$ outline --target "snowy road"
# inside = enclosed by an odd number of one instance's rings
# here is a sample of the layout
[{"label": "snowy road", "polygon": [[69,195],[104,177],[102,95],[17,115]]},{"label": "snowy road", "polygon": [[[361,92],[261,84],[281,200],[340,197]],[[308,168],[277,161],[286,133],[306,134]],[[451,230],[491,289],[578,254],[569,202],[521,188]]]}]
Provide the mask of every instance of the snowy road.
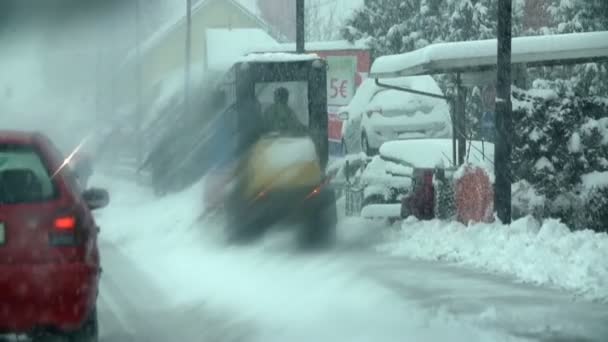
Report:
[{"label": "snowy road", "polygon": [[102,227],[102,253],[104,269],[99,307],[102,342],[229,341],[265,342],[282,341],[548,341],[608,341],[608,305],[573,300],[568,294],[555,290],[519,284],[509,278],[487,274],[450,264],[415,261],[374,252],[372,248],[380,228],[371,224],[344,222],[340,228],[342,234],[338,248],[330,252],[312,255],[294,253],[282,238],[271,238],[256,246],[236,249],[227,248],[218,243],[210,223],[193,224],[200,202],[200,189],[158,200],[150,200],[149,195],[123,183],[112,205],[99,216]]},{"label": "snowy road", "polygon": [[[356,264],[350,263],[357,272],[351,281],[356,283],[373,282],[394,294],[392,306],[413,309],[468,321],[482,328],[499,332],[503,335],[518,336],[540,341],[604,341],[608,333],[608,309],[606,305],[572,301],[570,296],[562,292],[516,283],[510,279],[448,265],[383,256],[372,252],[339,253],[330,256],[334,261],[349,264],[349,260],[359,260]],[[104,273],[100,310],[103,341],[141,341],[160,342],[176,340],[185,341],[243,341],[256,340],[256,322],[233,323],[236,317],[224,316],[206,308],[204,301],[190,303],[187,307],[173,306],[170,294],[155,286],[154,280],[139,270],[135,264],[115,246],[104,243],[106,269],[112,270]],[[369,316],[382,315],[383,307],[378,307],[376,312],[361,312],[356,315]],[[341,290],[336,288],[335,297],[341,296]],[[370,326],[370,331],[380,331],[377,327]],[[309,337],[314,339],[314,332],[309,331]],[[271,251],[265,257],[274,258]],[[328,307],[327,314],[331,314],[332,309]],[[320,303],[307,303],[314,306]],[[370,318],[370,325],[375,324]]]},{"label": "snowy road", "polygon": [[574,301],[571,295],[557,290],[541,288],[531,285],[518,283],[511,278],[464,268],[460,266],[423,261],[415,261],[404,258],[377,256],[370,256],[370,262],[362,268],[364,273],[371,274],[373,278],[392,290],[404,301],[425,310],[438,311],[446,311],[462,319],[472,319],[482,325],[498,331],[503,331],[513,336],[520,336],[542,341],[606,341],[608,337],[608,306],[581,301]]}]

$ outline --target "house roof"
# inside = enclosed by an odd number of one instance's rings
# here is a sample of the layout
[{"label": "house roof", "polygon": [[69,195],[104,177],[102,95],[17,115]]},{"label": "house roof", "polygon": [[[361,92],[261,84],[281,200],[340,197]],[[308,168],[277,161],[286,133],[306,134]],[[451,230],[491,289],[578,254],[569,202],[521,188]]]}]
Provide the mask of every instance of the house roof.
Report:
[{"label": "house roof", "polygon": [[[259,11],[254,1],[250,0],[199,0],[194,4],[192,6],[192,16],[215,1],[219,1],[234,7],[247,17],[251,19],[258,24],[260,28],[266,31],[272,37],[278,41],[287,41],[286,37],[282,35],[275,29],[259,17]],[[185,24],[187,18],[185,14],[170,20],[156,31],[144,40],[140,47],[142,53],[143,53],[156,45],[172,31],[180,25]],[[135,58],[136,51],[136,47],[135,47],[129,51],[123,63],[123,65],[128,63]]]},{"label": "house roof", "polygon": [[[461,73],[494,70],[497,64],[497,39],[433,44],[423,48],[407,53],[379,57],[372,65],[370,77],[381,78],[430,74]],[[585,63],[608,59],[608,31],[552,35],[512,38],[512,64],[524,63],[530,66]]]},{"label": "house roof", "polygon": [[[308,51],[324,51],[347,50],[370,50],[366,40],[359,40],[352,42],[345,40],[337,40],[335,41],[311,42],[305,42],[305,49]],[[253,52],[296,52],[296,43],[283,43],[270,46],[257,46]]]}]

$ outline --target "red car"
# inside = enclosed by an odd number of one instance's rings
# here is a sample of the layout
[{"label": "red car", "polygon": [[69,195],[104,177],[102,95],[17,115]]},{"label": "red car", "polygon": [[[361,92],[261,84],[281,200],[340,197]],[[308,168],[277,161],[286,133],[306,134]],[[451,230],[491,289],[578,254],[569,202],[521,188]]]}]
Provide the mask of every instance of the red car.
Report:
[{"label": "red car", "polygon": [[97,341],[98,330],[96,308],[99,280],[101,271],[97,240],[98,228],[90,211],[108,205],[109,199],[107,191],[100,189],[82,190],[64,157],[48,138],[39,133],[0,131],[0,335],[9,334],[32,336],[58,335],[72,342]]}]

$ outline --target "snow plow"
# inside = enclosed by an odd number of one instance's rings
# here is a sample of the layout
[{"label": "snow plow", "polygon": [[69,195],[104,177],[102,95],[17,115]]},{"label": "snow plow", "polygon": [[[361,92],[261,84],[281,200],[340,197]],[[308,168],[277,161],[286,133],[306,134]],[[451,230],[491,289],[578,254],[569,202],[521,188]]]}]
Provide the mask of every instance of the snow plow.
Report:
[{"label": "snow plow", "polygon": [[[232,67],[220,86],[225,100],[224,110],[220,114],[225,139],[221,139],[213,145],[227,147],[221,141],[231,141],[234,145],[226,151],[218,153],[218,158],[227,162],[219,163],[219,173],[231,176],[215,178],[226,184],[222,192],[223,211],[226,217],[226,232],[228,240],[233,243],[247,243],[260,237],[271,228],[296,228],[299,245],[310,247],[330,244],[334,236],[337,219],[335,193],[327,180],[325,169],[328,161],[326,70],[326,63],[315,55],[281,54],[249,55]],[[209,192],[205,197],[219,196]],[[216,185],[207,189],[219,189]],[[226,158],[229,153],[234,157]]]},{"label": "snow plow", "polygon": [[[278,136],[265,136],[258,140],[243,157],[235,175],[235,182],[227,198],[226,207],[228,237],[234,242],[244,242],[259,237],[271,226],[298,227],[298,243],[308,246],[330,243],[336,223],[335,193],[330,185],[325,183],[323,171],[311,139],[300,137]],[[299,151],[296,155],[289,151]]]}]

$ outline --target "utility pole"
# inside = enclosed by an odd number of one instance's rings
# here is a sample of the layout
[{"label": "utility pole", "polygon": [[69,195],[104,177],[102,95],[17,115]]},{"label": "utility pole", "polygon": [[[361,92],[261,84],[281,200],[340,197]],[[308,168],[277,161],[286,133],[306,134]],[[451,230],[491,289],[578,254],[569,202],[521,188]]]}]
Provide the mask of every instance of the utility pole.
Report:
[{"label": "utility pole", "polygon": [[136,129],[136,154],[138,168],[143,162],[143,137],[142,124],[143,120],[142,79],[142,69],[141,46],[141,17],[140,0],[135,0],[135,7],[136,25],[135,29],[136,33],[136,106],[136,117],[135,121]]},{"label": "utility pole", "polygon": [[97,125],[102,121],[101,114],[101,91],[102,85],[101,87],[102,73],[101,69],[102,67],[102,52],[100,47],[97,47],[95,54],[96,58],[95,77],[95,120]]},{"label": "utility pole", "polygon": [[507,224],[511,223],[511,156],[513,136],[512,105],[511,100],[511,45],[512,29],[511,24],[512,8],[512,4],[511,0],[498,0],[497,55],[496,116],[495,170],[496,174],[495,184],[494,201],[496,210],[499,218],[503,223]]},{"label": "utility pole", "polygon": [[455,115],[455,121],[457,136],[457,165],[461,166],[465,163],[466,149],[466,91],[462,83],[461,73],[458,73],[456,77],[456,92]]},{"label": "utility pole", "polygon": [[184,113],[187,117],[190,112],[190,90],[191,56],[191,18],[191,0],[186,0],[187,9],[186,10],[186,14],[187,26],[186,30],[185,53],[185,66],[184,73],[185,71],[184,80]]},{"label": "utility pole", "polygon": [[305,7],[304,0],[296,0],[296,53],[305,53]]}]

